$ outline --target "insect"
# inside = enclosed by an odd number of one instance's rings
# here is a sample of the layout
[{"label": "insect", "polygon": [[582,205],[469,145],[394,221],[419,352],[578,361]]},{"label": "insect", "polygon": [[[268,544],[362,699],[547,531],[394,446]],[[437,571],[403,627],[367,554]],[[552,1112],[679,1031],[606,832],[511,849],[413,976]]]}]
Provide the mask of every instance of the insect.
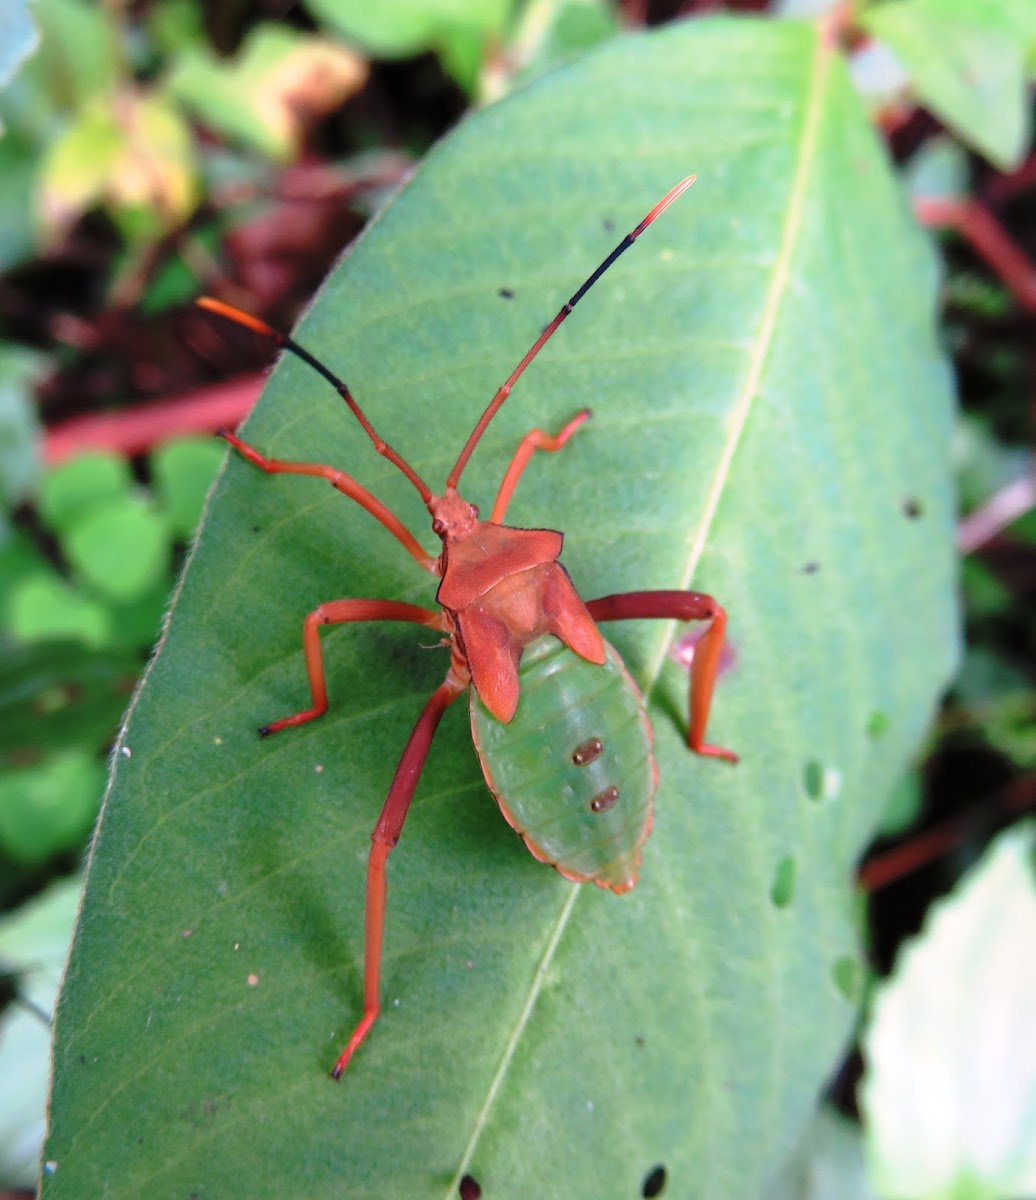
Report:
[{"label": "insect", "polygon": [[689,687],[689,749],[736,763],[733,751],[705,743],[705,729],[724,642],[727,613],[712,596],[692,591],[634,591],[583,602],[560,561],[562,533],[504,525],[507,508],[522,474],[536,451],[558,452],[592,414],[583,408],[555,436],[534,428],[523,437],[503,477],[488,521],[458,493],[458,483],[477,444],[522,374],[593,284],[696,179],[691,175],[665,195],[583,283],[542,332],[482,413],[438,495],[406,460],[379,436],[343,381],[295,341],[252,316],[208,296],[197,301],[204,308],[257,332],[308,363],[336,389],[382,456],[394,464],[420,493],[442,547],[437,556],[427,553],[400,519],[346,472],[327,465],[269,459],[228,431],[221,434],[243,457],[265,472],[320,476],[363,507],[391,533],[419,565],[438,578],[437,610],[384,599],[340,599],[321,604],[304,618],[303,644],[312,702],[310,707],[260,728],[263,737],[320,717],[329,705],[318,629],[324,625],[383,620],[407,622],[441,632],[452,648],[448,674],[425,705],[403,751],[374,830],[367,868],[363,1015],[331,1073],[338,1079],[380,1015],[380,974],[387,894],[386,862],[399,837],[436,730],[447,707],[469,690],[472,735],[487,783],[505,815],[535,857],[554,866],[564,877],[624,893],[637,882],[642,846],[650,831],[658,772],[652,753],[653,734],[638,690],[615,650],[603,639],[598,623],[638,617],[711,622],[695,648]]}]

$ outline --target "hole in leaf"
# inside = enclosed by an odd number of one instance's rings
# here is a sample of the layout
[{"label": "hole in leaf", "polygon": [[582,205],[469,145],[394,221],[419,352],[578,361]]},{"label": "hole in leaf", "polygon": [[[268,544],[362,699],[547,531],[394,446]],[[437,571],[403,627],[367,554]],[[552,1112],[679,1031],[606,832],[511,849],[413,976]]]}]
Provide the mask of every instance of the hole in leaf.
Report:
[{"label": "hole in leaf", "polygon": [[851,1003],[856,1003],[859,996],[861,977],[859,961],[853,956],[846,955],[837,959],[832,967],[832,979],[839,992]]},{"label": "hole in leaf", "polygon": [[772,903],[778,908],[786,908],[791,902],[794,895],[796,872],[796,864],[793,856],[785,856],[778,864],[775,872],[770,894]]},{"label": "hole in leaf", "polygon": [[866,729],[868,737],[873,741],[878,741],[885,733],[888,729],[890,724],[890,718],[883,712],[879,710],[875,710],[868,717]]},{"label": "hole in leaf", "polygon": [[803,779],[806,792],[809,797],[814,800],[819,800],[823,798],[824,790],[824,771],[822,765],[816,760],[810,760],[805,766]]},{"label": "hole in leaf", "polygon": [[650,1200],[661,1195],[667,1182],[667,1171],[663,1164],[658,1164],[645,1177],[641,1189],[641,1196]]}]

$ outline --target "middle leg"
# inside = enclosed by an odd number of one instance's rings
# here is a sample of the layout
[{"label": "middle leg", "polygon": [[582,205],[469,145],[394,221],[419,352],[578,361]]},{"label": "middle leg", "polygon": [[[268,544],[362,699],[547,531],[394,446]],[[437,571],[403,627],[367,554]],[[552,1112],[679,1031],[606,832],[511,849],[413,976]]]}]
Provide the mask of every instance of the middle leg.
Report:
[{"label": "middle leg", "polygon": [[287,717],[263,726],[259,730],[260,737],[265,737],[289,727],[304,724],[324,714],[328,706],[326,683],[319,632],[320,625],[383,620],[408,622],[444,632],[443,612],[397,601],[361,599],[346,599],[323,604],[308,614],[304,621],[303,636],[304,652],[312,699],[311,707]]}]

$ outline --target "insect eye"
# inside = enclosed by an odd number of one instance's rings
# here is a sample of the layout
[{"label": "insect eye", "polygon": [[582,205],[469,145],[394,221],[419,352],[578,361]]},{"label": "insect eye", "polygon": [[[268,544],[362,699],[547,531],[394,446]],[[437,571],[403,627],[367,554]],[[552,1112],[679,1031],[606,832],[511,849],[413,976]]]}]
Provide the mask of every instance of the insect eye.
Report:
[{"label": "insect eye", "polygon": [[440,518],[435,518],[432,523],[432,529],[435,534],[441,536],[446,530],[446,524]]}]

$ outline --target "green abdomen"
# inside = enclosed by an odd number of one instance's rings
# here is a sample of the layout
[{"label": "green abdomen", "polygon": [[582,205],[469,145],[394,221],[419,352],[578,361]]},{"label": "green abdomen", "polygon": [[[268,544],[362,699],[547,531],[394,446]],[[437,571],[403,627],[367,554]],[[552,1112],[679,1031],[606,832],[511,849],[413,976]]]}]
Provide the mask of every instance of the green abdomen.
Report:
[{"label": "green abdomen", "polygon": [[470,703],[472,733],[487,782],[509,823],[520,833],[536,858],[554,865],[564,876],[577,881],[591,880],[618,893],[629,890],[636,882],[643,843],[650,831],[657,772],[652,752],[652,733],[639,692],[616,651],[606,643],[607,659],[603,665],[591,664],[570,651],[551,635],[535,639],[524,651],[520,668],[521,695],[514,719],[507,725],[492,717],[472,688]]}]

